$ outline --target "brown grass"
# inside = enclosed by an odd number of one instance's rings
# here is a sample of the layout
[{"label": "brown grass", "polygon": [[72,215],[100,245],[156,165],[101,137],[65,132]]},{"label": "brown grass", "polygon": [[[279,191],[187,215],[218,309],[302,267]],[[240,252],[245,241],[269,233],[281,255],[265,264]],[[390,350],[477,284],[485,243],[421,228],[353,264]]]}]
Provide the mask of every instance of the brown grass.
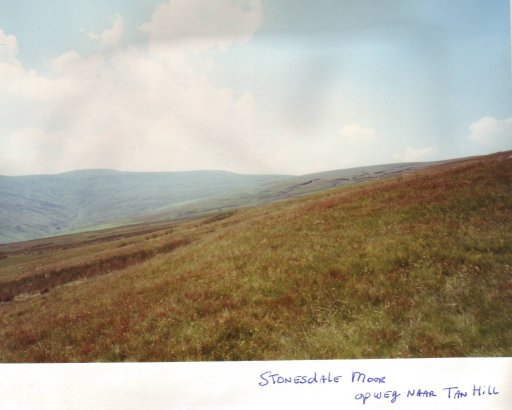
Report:
[{"label": "brown grass", "polygon": [[[382,180],[331,191],[173,226],[170,232],[151,238],[151,233],[35,255],[22,253],[0,260],[0,278],[17,278],[16,268],[41,264],[44,268],[73,264],[82,258],[84,266],[107,256],[147,250],[151,256],[106,275],[96,275],[72,286],[58,286],[41,295],[0,305],[0,361],[123,361],[301,359],[381,357],[430,357],[512,355],[512,162],[505,153],[447,164]],[[186,239],[191,240],[168,253],[157,251],[167,244]],[[98,265],[97,272],[108,270]]]}]

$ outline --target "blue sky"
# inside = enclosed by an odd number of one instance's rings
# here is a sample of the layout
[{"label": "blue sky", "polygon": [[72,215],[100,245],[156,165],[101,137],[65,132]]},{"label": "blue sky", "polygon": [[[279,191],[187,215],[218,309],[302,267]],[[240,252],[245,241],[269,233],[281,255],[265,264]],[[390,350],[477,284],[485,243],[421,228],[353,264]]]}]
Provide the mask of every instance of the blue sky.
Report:
[{"label": "blue sky", "polygon": [[282,0],[119,0],[78,2],[61,0],[0,2],[0,174],[10,175],[65,172],[72,169],[103,168],[136,171],[167,171],[201,169],[223,169],[245,173],[304,173],[380,163],[436,160],[512,149],[512,96],[509,7],[508,0],[455,0],[451,1],[395,0],[322,0],[314,1]]}]

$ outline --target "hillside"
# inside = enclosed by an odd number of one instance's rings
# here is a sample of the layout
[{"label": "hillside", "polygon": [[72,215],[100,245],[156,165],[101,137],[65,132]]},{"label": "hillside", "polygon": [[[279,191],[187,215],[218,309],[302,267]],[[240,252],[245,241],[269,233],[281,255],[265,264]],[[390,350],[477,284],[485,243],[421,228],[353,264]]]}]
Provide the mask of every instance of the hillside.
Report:
[{"label": "hillside", "polygon": [[299,176],[273,175],[244,175],[221,171],[206,171],[151,173],[120,172],[109,170],[83,170],[54,175],[21,176],[15,177],[0,176],[0,244],[53,236],[62,234],[149,221],[167,221],[197,217],[217,212],[276,201],[343,185],[362,182],[433,165],[435,163],[410,163],[364,167]]},{"label": "hillside", "polygon": [[125,224],[135,218],[173,206],[254,187],[266,182],[280,180],[284,176],[260,175],[242,175],[220,171],[175,172],[163,173],[142,173],[120,172],[108,170],[85,170],[53,175],[43,175],[10,177],[0,176],[0,243],[5,243],[38,238],[105,225]]},{"label": "hillside", "polygon": [[512,157],[511,152],[461,160],[259,206],[225,212],[183,222],[156,222],[0,246],[0,348],[0,361],[7,362],[240,360],[405,357],[503,356],[512,355]]},{"label": "hillside", "polygon": [[136,219],[139,221],[155,221],[176,220],[204,215],[220,211],[230,211],[245,207],[272,203],[278,201],[297,197],[338,187],[366,182],[380,179],[410,171],[417,170],[442,163],[443,162],[406,163],[388,164],[329,171],[317,173],[286,177],[278,180],[265,182],[250,189],[242,190],[183,204],[177,204],[152,215]]}]

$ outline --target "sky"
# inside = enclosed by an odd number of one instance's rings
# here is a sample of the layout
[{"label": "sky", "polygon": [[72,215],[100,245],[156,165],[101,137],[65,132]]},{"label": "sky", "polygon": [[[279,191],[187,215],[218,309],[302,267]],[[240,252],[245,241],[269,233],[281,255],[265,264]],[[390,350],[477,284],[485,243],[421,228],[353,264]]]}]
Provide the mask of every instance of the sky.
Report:
[{"label": "sky", "polygon": [[368,165],[410,161],[429,161],[483,154],[512,149],[512,90],[510,9],[509,0],[271,0],[51,0],[0,0],[0,175],[20,175],[64,172],[79,169],[114,169],[124,171],[149,171],[226,170],[239,173],[274,174],[301,174]]}]

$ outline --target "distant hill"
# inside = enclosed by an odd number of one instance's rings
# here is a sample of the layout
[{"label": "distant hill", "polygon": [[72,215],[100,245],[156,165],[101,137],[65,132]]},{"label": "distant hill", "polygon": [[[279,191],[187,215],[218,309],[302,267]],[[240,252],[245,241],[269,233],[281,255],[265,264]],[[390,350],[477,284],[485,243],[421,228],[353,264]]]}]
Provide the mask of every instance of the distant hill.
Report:
[{"label": "distant hill", "polygon": [[194,217],[217,212],[237,209],[243,207],[258,205],[301,196],[342,186],[372,181],[440,164],[447,161],[439,161],[438,162],[404,163],[379,165],[329,171],[277,179],[263,182],[247,189],[212,197],[201,199],[184,204],[179,203],[149,217],[138,218],[138,222],[157,222]]},{"label": "distant hill", "polygon": [[277,181],[288,177],[268,175],[243,175],[220,171],[173,172],[165,173],[142,173],[120,172],[109,170],[85,170],[53,175],[19,176],[0,176],[0,243],[6,243],[44,237],[99,226],[126,223],[135,218],[164,209],[170,206],[221,195],[258,186],[266,182]]},{"label": "distant hill", "polygon": [[57,235],[67,233],[144,221],[156,221],[188,218],[241,207],[266,203],[320,191],[338,186],[363,182],[429,166],[437,163],[408,163],[364,167],[297,176],[281,175],[244,175],[223,171],[204,171],[149,173],[120,172],[111,170],[89,170],[75,171],[54,175],[16,176],[0,176],[0,243],[9,243]]}]

